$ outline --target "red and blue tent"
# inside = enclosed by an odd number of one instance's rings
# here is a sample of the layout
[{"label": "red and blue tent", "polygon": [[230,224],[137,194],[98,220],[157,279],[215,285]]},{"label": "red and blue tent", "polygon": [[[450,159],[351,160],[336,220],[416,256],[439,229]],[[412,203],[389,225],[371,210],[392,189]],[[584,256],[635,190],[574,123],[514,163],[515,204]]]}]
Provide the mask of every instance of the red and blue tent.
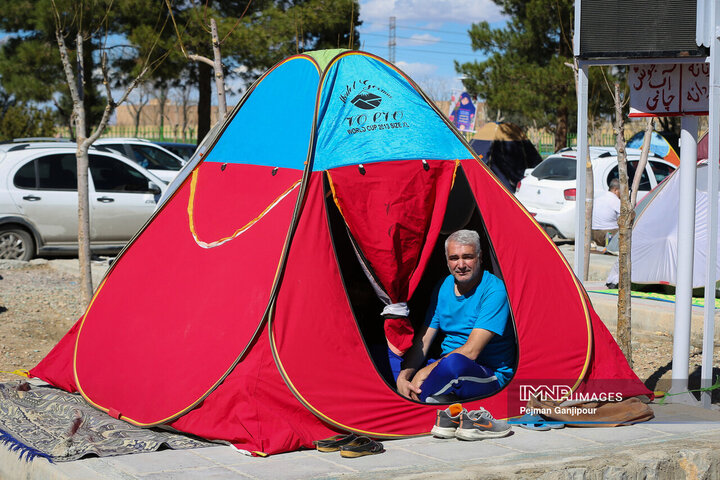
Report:
[{"label": "red and blue tent", "polygon": [[[467,402],[467,409],[483,406],[500,418],[519,415],[526,386],[560,386],[576,393],[592,394],[608,391],[626,396],[650,394],[632,372],[613,339],[592,308],[586,292],[552,241],[490,171],[414,82],[393,65],[373,55],[357,51],[330,50],[294,55],[272,68],[255,83],[209,143],[202,157],[196,157],[176,180],[169,197],[114,262],[81,319],[31,374],[67,390],[79,391],[89,403],[115,417],[140,426],[166,425],[201,437],[224,440],[251,451],[275,453],[311,446],[312,441],[340,431],[353,431],[382,439],[428,434],[439,406],[419,403],[400,396],[382,373],[382,358],[368,353],[386,340],[403,349],[412,341],[412,323],[421,323],[432,286],[445,275],[442,242],[456,228],[473,228],[483,235],[485,266],[505,281],[518,343],[517,371],[507,387],[492,396]],[[379,313],[385,303],[409,302],[412,322],[399,318],[383,320]]]},{"label": "red and blue tent", "polygon": [[[678,167],[680,166],[680,158],[671,144],[662,134],[652,130],[649,151],[658,155],[667,161]],[[634,148],[641,149],[643,145],[645,131],[640,131],[633,135],[627,142],[626,146],[629,148]]]}]

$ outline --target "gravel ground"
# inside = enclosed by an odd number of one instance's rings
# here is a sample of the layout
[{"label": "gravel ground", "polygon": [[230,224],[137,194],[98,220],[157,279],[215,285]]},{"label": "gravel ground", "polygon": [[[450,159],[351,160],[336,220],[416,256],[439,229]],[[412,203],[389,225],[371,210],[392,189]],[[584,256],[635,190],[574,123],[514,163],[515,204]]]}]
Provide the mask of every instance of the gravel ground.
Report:
[{"label": "gravel ground", "polygon": [[39,362],[83,313],[80,289],[77,276],[59,271],[52,267],[47,260],[38,259],[29,263],[3,261],[0,267],[0,377],[0,382],[18,378],[7,373],[16,369],[29,369]]},{"label": "gravel ground", "polygon": [[[79,281],[79,277],[72,272],[77,269],[67,268],[69,262],[78,260],[53,260],[38,259],[28,262],[0,261],[0,382],[19,378],[9,373],[17,369],[30,369],[40,361],[83,313]],[[658,333],[654,334],[635,334],[633,341],[634,370],[650,389],[669,389],[668,381],[671,375],[672,339],[670,335]],[[694,346],[690,360],[690,388],[697,388],[701,362],[701,350]],[[714,365],[720,365],[720,348],[716,348]],[[714,402],[720,403],[720,391],[716,390],[714,394]],[[108,263],[94,262],[94,267],[104,268]],[[720,377],[720,370],[715,368],[714,378]]]}]

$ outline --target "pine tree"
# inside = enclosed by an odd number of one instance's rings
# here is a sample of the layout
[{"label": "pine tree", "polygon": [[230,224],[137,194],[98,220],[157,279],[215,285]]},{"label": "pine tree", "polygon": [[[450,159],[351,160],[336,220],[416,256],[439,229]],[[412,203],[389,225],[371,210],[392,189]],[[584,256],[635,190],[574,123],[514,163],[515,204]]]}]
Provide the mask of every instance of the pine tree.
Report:
[{"label": "pine tree", "polygon": [[[555,150],[567,146],[567,134],[576,130],[576,117],[577,103],[573,65],[573,38],[574,0],[492,0],[503,8],[503,13],[509,17],[504,27],[492,28],[488,22],[473,24],[469,32],[473,49],[489,56],[485,61],[460,64],[456,62],[456,70],[467,77],[462,81],[468,91],[485,99],[487,112],[500,111],[506,119],[524,125],[533,124],[540,128],[546,127],[555,133]],[[609,115],[612,111],[612,101],[606,90],[602,69],[593,67],[590,71],[590,88],[596,92],[605,91],[605,94],[591,95],[590,115]]]}]

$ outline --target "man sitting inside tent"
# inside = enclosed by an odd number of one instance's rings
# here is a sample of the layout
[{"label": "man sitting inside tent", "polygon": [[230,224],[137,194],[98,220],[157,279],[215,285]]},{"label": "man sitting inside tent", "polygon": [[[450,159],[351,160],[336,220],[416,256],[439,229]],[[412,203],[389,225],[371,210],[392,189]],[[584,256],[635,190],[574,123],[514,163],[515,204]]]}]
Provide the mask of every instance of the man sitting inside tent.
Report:
[{"label": "man sitting inside tent", "polygon": [[[451,274],[442,281],[435,290],[426,318],[424,327],[405,356],[403,367],[397,379],[398,392],[407,397],[429,403],[448,402],[491,394],[504,386],[512,376],[515,357],[515,340],[505,286],[501,280],[489,272],[482,270],[480,238],[477,232],[468,230],[459,230],[450,235],[445,243],[446,260]],[[426,361],[431,344],[439,333],[446,335],[441,343],[442,359]]]},{"label": "man sitting inside tent", "polygon": [[591,235],[593,241],[597,246],[597,251],[605,252],[609,238],[619,231],[618,223],[618,219],[620,212],[620,186],[618,178],[613,178],[609,183],[609,190],[600,193],[594,200]]}]

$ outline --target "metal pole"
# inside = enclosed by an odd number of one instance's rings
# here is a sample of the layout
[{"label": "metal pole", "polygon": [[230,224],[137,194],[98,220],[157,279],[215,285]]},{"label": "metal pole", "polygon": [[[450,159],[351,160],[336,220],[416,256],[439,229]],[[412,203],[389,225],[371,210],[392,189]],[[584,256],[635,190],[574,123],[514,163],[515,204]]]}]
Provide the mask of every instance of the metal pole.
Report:
[{"label": "metal pole", "polygon": [[395,53],[396,55],[396,17],[392,15],[389,19],[389,27],[388,54],[390,63],[394,64],[396,60]]},{"label": "metal pole", "polygon": [[585,199],[584,203],[576,200],[576,212],[575,247],[574,267],[576,276],[582,281],[585,273],[584,255],[586,246],[584,241],[585,235],[585,209],[586,173],[586,162],[588,145],[587,134],[588,112],[588,66],[580,65],[578,72],[578,88],[577,141],[576,166],[576,199]]},{"label": "metal pole", "polygon": [[[709,104],[708,159],[708,190],[709,204],[707,213],[708,237],[708,247],[705,283],[705,296],[703,342],[701,372],[701,387],[706,388],[712,386],[712,374],[714,347],[714,333],[717,257],[718,225],[718,159],[720,155],[720,132],[718,132],[718,110],[720,106],[720,74],[718,62],[720,58],[720,43],[718,39],[718,15],[720,11],[717,7],[716,2],[711,2],[709,14],[713,20],[712,25],[712,38],[710,44]],[[701,403],[704,408],[711,408],[712,391],[701,392]]]},{"label": "metal pole", "polygon": [[[691,329],[692,287],[694,247],[696,178],[697,144],[697,135],[698,119],[694,116],[683,116],[681,122],[681,134],[680,183],[680,191],[677,248],[677,268],[676,293],[671,392],[677,394],[688,391],[690,333]],[[681,403],[692,402],[691,395],[671,397],[670,400]]]}]

